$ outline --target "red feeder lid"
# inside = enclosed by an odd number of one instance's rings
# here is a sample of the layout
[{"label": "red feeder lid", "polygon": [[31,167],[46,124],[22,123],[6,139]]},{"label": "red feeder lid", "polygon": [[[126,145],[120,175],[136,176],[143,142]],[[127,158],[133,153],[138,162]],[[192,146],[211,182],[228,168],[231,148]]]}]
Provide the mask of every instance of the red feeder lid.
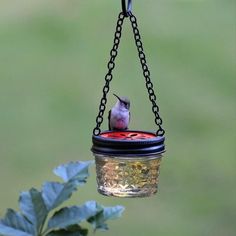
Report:
[{"label": "red feeder lid", "polygon": [[162,136],[158,136],[154,133],[145,131],[138,131],[128,130],[126,131],[105,131],[101,133],[101,134],[97,136],[93,135],[93,141],[92,152],[99,154],[115,156],[135,156],[140,155],[138,156],[157,154],[164,152],[165,150],[164,142],[165,138]]}]

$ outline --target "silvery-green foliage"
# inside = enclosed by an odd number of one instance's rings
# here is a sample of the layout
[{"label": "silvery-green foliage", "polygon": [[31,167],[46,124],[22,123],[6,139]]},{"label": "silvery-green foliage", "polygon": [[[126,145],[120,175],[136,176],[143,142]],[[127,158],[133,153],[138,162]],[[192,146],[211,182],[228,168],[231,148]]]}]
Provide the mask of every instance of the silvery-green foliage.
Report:
[{"label": "silvery-green foliage", "polygon": [[[80,225],[81,223],[86,222],[90,223],[94,231],[98,229],[103,230],[107,230],[108,228],[106,221],[120,217],[124,209],[122,206],[109,207],[105,207],[99,204],[95,201],[88,201],[82,205],[66,207],[60,209],[56,209],[65,201],[69,199],[73,193],[80,186],[86,183],[89,173],[88,168],[94,163],[91,161],[84,162],[72,162],[62,165],[61,165],[54,169],[54,173],[61,178],[64,182],[45,182],[40,191],[34,188],[21,193],[19,199],[19,204],[20,212],[17,212],[11,209],[8,209],[4,218],[0,220],[0,236],[81,236],[88,236],[88,230]],[[47,219],[50,213],[51,218]]]}]

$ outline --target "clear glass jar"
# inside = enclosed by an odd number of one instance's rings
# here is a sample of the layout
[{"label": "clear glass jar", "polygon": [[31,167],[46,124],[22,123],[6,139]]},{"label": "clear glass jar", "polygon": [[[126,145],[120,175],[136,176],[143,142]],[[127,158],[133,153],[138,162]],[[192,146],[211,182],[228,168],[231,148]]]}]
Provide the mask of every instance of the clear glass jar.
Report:
[{"label": "clear glass jar", "polygon": [[98,192],[104,195],[110,196],[125,197],[145,197],[153,195],[157,192],[158,184],[158,180],[161,160],[162,154],[139,157],[141,156],[133,157],[111,156],[96,154],[94,154],[96,163],[96,170],[97,178]]},{"label": "clear glass jar", "polygon": [[160,164],[165,148],[164,142],[165,138],[163,137],[159,137],[154,133],[143,131],[132,131],[128,130],[126,131],[106,131],[97,136],[93,135],[93,142],[92,151],[95,157],[98,189],[98,192],[106,196],[127,197],[147,197],[157,193]]}]

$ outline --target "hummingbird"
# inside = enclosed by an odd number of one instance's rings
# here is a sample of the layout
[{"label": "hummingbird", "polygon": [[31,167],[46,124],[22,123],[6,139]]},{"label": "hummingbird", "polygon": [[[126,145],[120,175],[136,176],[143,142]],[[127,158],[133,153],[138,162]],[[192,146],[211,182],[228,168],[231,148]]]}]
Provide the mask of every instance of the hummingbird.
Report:
[{"label": "hummingbird", "polygon": [[113,94],[118,100],[115,105],[109,112],[108,119],[109,130],[127,130],[130,120],[130,110],[129,112],[130,106],[130,102],[129,98],[125,97],[120,97],[115,94]]}]

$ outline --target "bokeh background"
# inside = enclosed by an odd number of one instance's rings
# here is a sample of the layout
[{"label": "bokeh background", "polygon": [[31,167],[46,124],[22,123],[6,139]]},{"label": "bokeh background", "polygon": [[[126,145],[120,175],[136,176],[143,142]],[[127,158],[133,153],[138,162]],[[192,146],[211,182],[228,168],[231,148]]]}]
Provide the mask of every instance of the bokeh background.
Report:
[{"label": "bokeh background", "polygon": [[[233,236],[236,232],[235,222],[236,218],[236,89],[236,2],[228,0],[153,0],[137,1],[133,0],[133,12],[137,17],[147,59],[150,69],[166,131],[167,150],[161,168],[159,192],[155,197],[140,199],[124,199],[103,197],[96,192],[95,173],[93,167],[87,184],[77,192],[67,204],[82,204],[84,201],[94,199],[105,205],[123,204],[127,209],[121,219],[110,222],[110,230],[106,232],[98,232],[97,235],[126,236],[155,236],[159,235],[170,236],[196,235]],[[88,160],[93,159],[90,151],[92,134],[104,83],[104,77],[112,43],[117,16],[121,8],[120,0],[69,0],[0,0],[0,7],[0,218],[8,207],[17,209],[17,199],[20,191],[28,189],[33,186],[39,188],[45,180],[56,180],[51,171],[57,165],[73,160]],[[132,104],[132,116],[131,129],[155,130],[154,120],[141,71],[130,25],[126,20],[108,102],[107,112],[116,100],[112,92],[130,97]],[[103,128],[108,128],[105,121]]]}]

